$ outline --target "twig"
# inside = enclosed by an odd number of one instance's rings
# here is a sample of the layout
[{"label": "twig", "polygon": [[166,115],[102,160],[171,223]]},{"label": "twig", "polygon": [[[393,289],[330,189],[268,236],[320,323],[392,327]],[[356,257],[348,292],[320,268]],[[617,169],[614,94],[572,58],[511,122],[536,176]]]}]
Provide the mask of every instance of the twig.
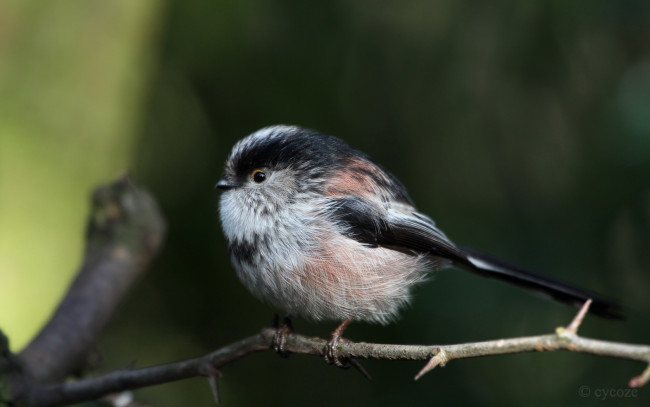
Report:
[{"label": "twig", "polygon": [[[33,407],[61,405],[96,399],[111,394],[198,376],[207,376],[216,401],[218,401],[217,377],[222,367],[253,353],[272,348],[278,330],[268,328],[255,335],[219,349],[202,357],[153,367],[119,370],[97,377],[65,382],[65,378],[83,366],[84,359],[128,289],[138,277],[144,273],[159,247],[166,228],[153,199],[133,186],[125,177],[113,184],[97,190],[93,197],[94,206],[89,223],[86,252],[82,268],[62,302],[47,325],[24,351],[17,357],[9,352],[6,338],[0,336],[0,373],[10,374],[12,397]],[[393,345],[340,341],[336,346],[336,354],[343,359],[393,359],[429,361],[417,378],[438,365],[442,366],[454,359],[527,352],[565,350],[639,361],[650,364],[650,346],[611,342],[580,337],[576,334],[590,304],[586,304],[567,328],[558,328],[554,334],[451,345]],[[289,331],[284,336],[283,349],[287,352],[324,356],[327,340],[320,338],[303,336]],[[642,374],[630,380],[629,386],[641,387],[650,380],[650,366]]]},{"label": "twig", "polygon": [[[347,358],[419,360],[429,360],[435,348],[434,365],[441,365],[455,359],[529,352],[566,350],[575,352],[640,361],[650,364],[650,346],[620,343],[584,338],[574,335],[562,335],[562,329],[553,334],[450,345],[394,345],[344,341],[338,344],[337,351],[340,357]],[[33,387],[29,394],[29,405],[34,406],[49,406],[65,404],[95,399],[107,394],[128,389],[135,389],[193,377],[206,375],[206,366],[218,369],[250,354],[271,348],[276,331],[268,327],[260,333],[222,348],[202,357],[180,362],[133,370],[114,371],[105,375],[46,387]],[[286,336],[285,349],[294,353],[313,355],[323,357],[327,340],[320,338],[306,336],[289,332]],[[629,385],[637,387],[646,383],[650,374],[650,367],[641,375],[631,381]]]},{"label": "twig", "polygon": [[193,377],[206,376],[206,365],[216,369],[255,352],[270,349],[275,331],[271,329],[265,329],[261,334],[252,336],[221,348],[203,357],[172,363],[139,369],[115,371],[102,376],[54,385],[32,387],[27,397],[27,404],[36,407],[63,405],[88,400],[93,400],[105,395],[129,389],[131,390],[170,382]]}]

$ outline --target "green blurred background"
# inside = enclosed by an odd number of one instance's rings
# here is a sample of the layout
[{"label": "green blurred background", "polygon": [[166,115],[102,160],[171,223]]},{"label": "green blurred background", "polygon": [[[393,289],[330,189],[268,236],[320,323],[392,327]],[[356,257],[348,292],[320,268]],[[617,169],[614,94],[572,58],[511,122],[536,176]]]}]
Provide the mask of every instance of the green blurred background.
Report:
[{"label": "green blurred background", "polygon": [[[431,215],[455,241],[625,301],[633,316],[625,323],[588,318],[580,331],[586,336],[650,344],[650,59],[650,4],[647,0],[486,2],[409,0],[400,2],[346,1],[81,1],[53,2],[0,0],[0,325],[18,351],[42,325],[66,289],[80,261],[89,193],[126,170],[158,198],[169,224],[168,242],[150,274],[132,290],[99,344],[104,372],[135,362],[138,367],[195,356],[253,333],[270,323],[275,310],[252,297],[238,281],[228,259],[217,216],[218,195],[213,189],[229,149],[238,139],[260,127],[276,123],[297,124],[339,136],[374,157],[403,181],[421,210]],[[454,362],[414,383],[412,379],[423,363],[374,361],[363,363],[376,379],[371,384],[354,371],[342,371],[314,358],[295,355],[285,361],[269,352],[254,355],[225,368],[221,384],[223,405],[392,405],[475,404],[569,406],[596,404],[595,389],[620,389],[645,367],[638,363],[564,353],[516,355]],[[575,311],[505,285],[449,269],[416,290],[416,299],[400,321],[385,327],[356,323],[346,333],[351,339],[386,343],[450,343],[546,333],[569,321]],[[138,391],[137,398],[156,406],[210,406],[213,402],[206,380],[194,379]],[[335,324],[296,322],[299,332],[326,336]],[[612,405],[649,405],[650,388],[631,398],[604,401]],[[578,396],[582,385],[592,388],[591,397]]]}]

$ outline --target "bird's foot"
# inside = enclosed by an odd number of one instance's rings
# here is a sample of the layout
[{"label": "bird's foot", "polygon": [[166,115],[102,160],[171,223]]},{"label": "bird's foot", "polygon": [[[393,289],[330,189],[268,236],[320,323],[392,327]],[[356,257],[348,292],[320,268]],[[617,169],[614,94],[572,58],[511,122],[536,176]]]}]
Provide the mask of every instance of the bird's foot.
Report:
[{"label": "bird's foot", "polygon": [[290,356],[291,352],[285,349],[286,340],[286,336],[294,332],[292,322],[290,315],[287,315],[283,318],[281,323],[279,323],[279,318],[277,314],[275,316],[273,325],[276,330],[271,346],[281,357],[286,358]]},{"label": "bird's foot", "polygon": [[356,359],[352,358],[340,358],[337,353],[337,346],[340,340],[346,340],[342,336],[344,331],[350,323],[352,319],[346,319],[333,331],[330,339],[325,346],[324,355],[325,359],[328,364],[333,364],[340,368],[346,369],[352,366],[353,367],[369,380],[373,380],[370,375]]}]

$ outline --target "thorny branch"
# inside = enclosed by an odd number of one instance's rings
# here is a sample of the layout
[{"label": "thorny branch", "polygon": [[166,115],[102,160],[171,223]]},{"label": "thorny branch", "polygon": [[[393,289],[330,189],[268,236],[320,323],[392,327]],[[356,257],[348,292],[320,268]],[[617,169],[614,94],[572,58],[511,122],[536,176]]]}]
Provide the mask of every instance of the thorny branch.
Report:
[{"label": "thorny branch", "polygon": [[[338,344],[337,350],[339,357],[346,358],[402,360],[429,360],[428,364],[417,374],[416,379],[438,365],[443,366],[451,360],[494,355],[561,350],[640,361],[650,364],[650,346],[611,342],[581,337],[569,328],[560,327],[552,334],[449,345],[395,345],[345,341]],[[110,393],[160,384],[192,377],[207,376],[211,381],[211,386],[214,392],[220,368],[255,352],[271,349],[276,330],[267,327],[259,333],[219,349],[202,357],[168,364],[132,370],[120,370],[101,376],[55,385],[33,387],[28,394],[29,406],[51,406],[95,399]],[[285,350],[294,353],[324,357],[325,339],[290,333],[286,335]],[[642,374],[629,381],[630,387],[640,387],[649,380],[649,368]],[[580,312],[587,311],[588,301]],[[579,324],[573,324],[569,326],[577,328]]]},{"label": "thorny branch", "polygon": [[[100,188],[94,194],[94,204],[89,223],[87,248],[83,265],[75,281],[48,323],[30,345],[18,355],[11,354],[5,336],[0,331],[0,377],[9,376],[12,403],[31,406],[56,406],[97,399],[119,392],[195,377],[207,377],[214,396],[218,400],[218,379],[222,367],[253,353],[272,349],[276,329],[266,328],[257,334],[216,350],[202,357],[145,368],[119,370],[100,376],[65,382],[65,378],[82,368],[85,358],[112,314],[115,307],[138,276],[143,275],[162,242],[165,226],[154,201],[145,193],[139,190],[125,177],[110,185]],[[650,380],[650,346],[603,341],[578,336],[577,332],[591,301],[587,301],[571,323],[565,328],[560,327],[552,334],[451,345],[395,345],[342,341],[335,348],[340,359],[396,359],[429,361],[416,376],[416,380],[436,366],[442,366],[454,359],[528,352],[563,350],[639,361],[649,364],[642,374],[629,380],[630,387],[641,387]],[[285,336],[284,351],[323,357],[327,340],[288,332]]]}]

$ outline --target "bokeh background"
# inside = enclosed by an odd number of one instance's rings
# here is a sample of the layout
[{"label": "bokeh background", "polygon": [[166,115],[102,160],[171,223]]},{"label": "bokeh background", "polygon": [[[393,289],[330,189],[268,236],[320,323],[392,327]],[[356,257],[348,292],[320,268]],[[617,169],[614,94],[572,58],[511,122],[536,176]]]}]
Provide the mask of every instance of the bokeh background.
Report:
[{"label": "bokeh background", "polygon": [[[352,1],[163,1],[141,0],[43,2],[0,0],[0,326],[10,337],[14,351],[24,346],[48,317],[68,285],[81,258],[85,218],[92,189],[126,171],[158,199],[170,226],[165,248],[149,275],[134,288],[97,346],[104,359],[99,371],[160,363],[195,356],[254,333],[270,323],[275,310],[252,297],[238,281],[228,259],[217,216],[218,194],[213,189],[228,151],[238,139],[260,127],[276,123],[297,124],[339,136],[374,157],[402,180],[417,203],[457,242],[625,301],[632,316],[624,323],[588,318],[580,331],[586,336],[650,344],[650,2],[643,0],[602,0],[500,2],[407,0],[399,2]],[[285,361],[270,352],[254,355],[225,368],[220,381],[223,405],[395,405],[470,404],[579,406],[595,404],[594,389],[620,389],[645,367],[638,363],[564,353],[517,355],[453,362],[416,382],[411,379],[422,363],[374,361],[364,363],[375,379],[371,384],[354,371],[342,371],[311,357],[295,355]],[[449,269],[416,290],[416,299],[400,321],[386,327],[355,324],[346,333],[351,339],[387,343],[451,343],[546,333],[569,321],[575,311],[505,285]],[[138,391],[137,398],[154,406],[210,406],[213,402],[206,380],[194,379]],[[335,324],[296,322],[299,332],[326,336]],[[613,405],[649,405],[650,389],[641,389],[636,397],[604,401]],[[591,397],[579,397],[581,385],[592,389]]]}]

